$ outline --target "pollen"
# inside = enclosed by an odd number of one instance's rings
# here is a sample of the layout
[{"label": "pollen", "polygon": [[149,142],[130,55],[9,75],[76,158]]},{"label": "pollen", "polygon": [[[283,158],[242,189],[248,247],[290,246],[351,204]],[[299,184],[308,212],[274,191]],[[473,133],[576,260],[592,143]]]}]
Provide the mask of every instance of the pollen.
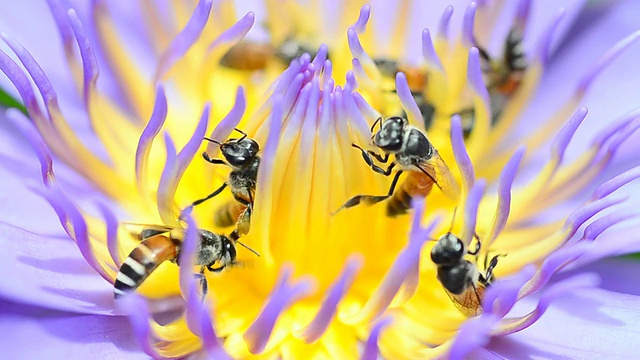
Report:
[{"label": "pollen", "polygon": [[[473,318],[492,319],[491,335],[502,335],[525,329],[545,311],[507,318],[507,303],[542,290],[553,273],[570,263],[607,227],[594,220],[582,238],[574,236],[592,217],[622,202],[613,192],[640,175],[637,171],[605,183],[572,213],[549,224],[532,220],[585,189],[606,166],[620,145],[640,126],[635,117],[624,117],[597,136],[579,158],[565,161],[565,151],[589,111],[577,106],[600,71],[639,36],[628,37],[597,61],[568,102],[523,141],[510,141],[510,132],[532,98],[548,63],[549,45],[563,16],[562,11],[530,49],[522,46],[531,1],[520,1],[499,52],[491,53],[477,34],[476,13],[490,19],[487,8],[471,3],[456,37],[450,34],[451,7],[445,9],[437,29],[420,32],[420,59],[407,58],[410,27],[406,26],[411,4],[401,1],[388,47],[378,43],[373,35],[372,7],[345,5],[334,22],[341,36],[324,29],[317,3],[305,5],[266,1],[265,41],[249,31],[262,26],[253,12],[240,17],[229,3],[200,0],[194,10],[178,3],[170,26],[161,22],[161,8],[146,2],[155,68],[146,70],[128,47],[106,2],[92,2],[97,37],[124,103],[99,88],[96,50],[87,34],[87,24],[75,11],[50,1],[76,84],[101,147],[98,151],[85,145],[66,120],[50,82],[28,51],[8,36],[2,35],[26,71],[0,51],[0,68],[18,89],[31,120],[18,111],[7,112],[32,144],[42,166],[43,196],[52,204],[65,230],[76,242],[85,259],[105,281],[139,288],[113,305],[131,314],[131,323],[146,354],[174,359],[204,350],[215,358],[252,356],[354,358],[360,355],[390,358],[432,358],[448,355]],[[88,209],[66,195],[53,170],[54,159],[68,164],[114,202]],[[184,311],[174,321],[158,322],[150,312],[176,299]],[[545,166],[532,177],[521,177],[522,169],[531,165],[531,154],[547,152]],[[146,238],[132,226],[144,226],[163,248],[140,248]],[[500,296],[501,279],[516,279],[512,297]],[[447,239],[460,256],[452,261],[438,251]],[[465,268],[465,282],[446,277],[453,266]],[[212,233],[207,249],[197,228]],[[153,256],[160,266],[146,274]],[[241,168],[251,158],[255,168]],[[397,141],[384,144],[384,135]],[[123,264],[133,271],[123,275]]]}]

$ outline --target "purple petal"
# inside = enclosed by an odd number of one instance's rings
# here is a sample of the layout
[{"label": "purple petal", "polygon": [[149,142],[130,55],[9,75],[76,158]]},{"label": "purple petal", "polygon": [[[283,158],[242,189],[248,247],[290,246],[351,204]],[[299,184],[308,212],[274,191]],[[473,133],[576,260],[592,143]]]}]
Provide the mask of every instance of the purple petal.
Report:
[{"label": "purple petal", "polygon": [[[487,348],[502,357],[510,359],[520,357],[524,352],[542,358],[555,358],[559,354],[568,359],[589,359],[595,357],[617,359],[632,359],[637,357],[637,335],[640,331],[640,325],[636,320],[640,314],[640,297],[598,289],[584,289],[577,293],[560,297],[548,308],[545,316],[525,330],[493,342]],[[522,307],[530,307],[535,299],[520,302]],[[585,329],[588,329],[588,336],[585,336]]]},{"label": "purple petal", "polygon": [[154,334],[150,323],[151,319],[149,310],[145,299],[135,293],[133,293],[118,300],[118,304],[129,316],[129,320],[133,329],[133,334],[138,343],[146,354],[157,359],[161,357],[154,348],[153,343]]},{"label": "purple petal", "polygon": [[586,288],[593,288],[597,286],[600,281],[598,277],[593,274],[581,274],[568,279],[564,280],[555,284],[544,290],[535,309],[529,313],[521,317],[506,319],[502,320],[498,329],[494,330],[494,334],[499,336],[511,334],[522,330],[530,326],[538,320],[546,311],[550,304],[560,296],[578,289],[583,290]]},{"label": "purple petal", "polygon": [[2,250],[0,254],[0,272],[14,275],[4,277],[0,285],[0,296],[7,299],[51,309],[92,314],[111,314],[113,305],[113,285],[103,280],[86,262],[81,255],[76,244],[66,236],[42,236],[0,222],[0,232],[5,239],[12,239],[20,241],[1,241]]},{"label": "purple petal", "polygon": [[156,82],[162,78],[171,68],[187,51],[195,42],[199,37],[205,26],[208,20],[213,2],[213,0],[200,0],[194,12],[188,22],[178,35],[173,40],[167,49],[161,56],[157,66],[154,78]]},{"label": "purple petal", "polygon": [[148,359],[148,355],[141,352],[133,336],[126,318],[94,315],[81,315],[56,311],[0,300],[0,331],[3,335],[3,357],[13,359],[64,359],[77,358]]},{"label": "purple petal", "polygon": [[490,338],[490,331],[494,326],[498,320],[497,316],[490,315],[473,318],[466,321],[461,327],[450,348],[447,359],[454,360],[459,360],[466,359],[468,354],[477,348],[486,344],[487,344]]}]

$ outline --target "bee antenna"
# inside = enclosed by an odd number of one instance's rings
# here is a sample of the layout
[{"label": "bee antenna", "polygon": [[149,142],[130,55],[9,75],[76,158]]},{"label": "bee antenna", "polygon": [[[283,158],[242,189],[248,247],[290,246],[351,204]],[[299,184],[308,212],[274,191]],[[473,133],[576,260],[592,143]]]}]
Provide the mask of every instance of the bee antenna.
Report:
[{"label": "bee antenna", "polygon": [[253,253],[257,256],[260,257],[260,254],[256,251],[243,243],[238,240],[236,240],[236,244],[237,243],[244,247]]},{"label": "bee antenna", "polygon": [[222,145],[219,141],[206,137],[205,137],[202,139],[207,140],[207,141],[212,142],[218,145]]},{"label": "bee antenna", "polygon": [[242,136],[241,138],[236,140],[236,142],[240,142],[246,138],[248,137],[247,133],[246,133],[241,130],[237,128],[234,128],[234,132],[235,131],[239,132]]},{"label": "bee antenna", "polygon": [[382,121],[382,117],[379,117],[372,125],[370,129],[370,130],[373,134],[376,125]]},{"label": "bee antenna", "polygon": [[449,233],[451,233],[454,224],[457,211],[457,207],[455,207],[453,211],[452,221],[451,222],[449,230]]}]

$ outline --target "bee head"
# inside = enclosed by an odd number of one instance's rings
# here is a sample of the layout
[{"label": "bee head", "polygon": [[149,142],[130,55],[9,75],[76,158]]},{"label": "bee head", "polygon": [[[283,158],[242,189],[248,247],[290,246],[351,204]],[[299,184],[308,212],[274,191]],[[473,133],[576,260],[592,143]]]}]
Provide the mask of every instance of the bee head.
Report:
[{"label": "bee head", "polygon": [[439,239],[431,251],[431,260],[437,265],[442,265],[449,266],[454,265],[462,259],[465,253],[465,248],[463,242],[457,237],[450,232],[448,232]]},{"label": "bee head", "polygon": [[236,249],[234,244],[228,237],[224,236],[222,236],[222,242],[223,250],[222,248],[223,257],[227,263],[227,264],[231,264],[235,262],[237,255]]},{"label": "bee head", "polygon": [[230,140],[220,145],[221,152],[229,164],[233,166],[242,166],[246,164],[256,156],[259,150],[259,145],[254,139],[246,138],[239,140]]},{"label": "bee head", "polygon": [[373,139],[374,145],[387,152],[398,152],[402,147],[404,138],[405,128],[407,123],[406,119],[399,117],[391,117],[384,120],[379,131],[374,134]]}]

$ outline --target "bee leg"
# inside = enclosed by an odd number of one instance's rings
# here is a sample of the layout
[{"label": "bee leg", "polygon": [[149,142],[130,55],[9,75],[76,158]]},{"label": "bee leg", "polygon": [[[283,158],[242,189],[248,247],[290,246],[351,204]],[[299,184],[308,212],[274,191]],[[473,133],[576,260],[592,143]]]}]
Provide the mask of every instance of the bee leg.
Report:
[{"label": "bee leg", "polygon": [[489,263],[488,267],[486,268],[485,275],[481,276],[481,280],[484,280],[486,284],[490,284],[494,280],[493,271],[496,266],[497,266],[498,262],[498,258],[502,256],[507,256],[503,254],[499,254],[495,256],[494,256]]},{"label": "bee leg", "polygon": [[205,298],[208,291],[208,285],[206,277],[204,274],[205,267],[202,267],[199,273],[193,275],[198,279],[201,288],[202,300],[204,301]]},{"label": "bee leg", "polygon": [[241,213],[236,222],[236,228],[234,231],[234,235],[239,237],[248,234],[250,230],[252,209],[253,203],[253,198],[250,191],[248,191],[249,197],[249,202],[245,199],[240,197],[234,196],[237,201],[246,206],[245,210]]},{"label": "bee leg", "polygon": [[204,159],[208,162],[212,164],[218,164],[227,165],[227,163],[223,160],[214,158],[210,158],[208,154],[205,152],[203,152],[202,155]]},{"label": "bee leg", "polygon": [[[370,150],[366,151],[358,145],[352,142],[352,147],[359,149],[365,162],[377,172],[380,173],[385,174],[385,171],[381,168],[373,163],[371,156],[372,156],[382,163],[387,163],[389,158],[389,154],[387,153],[383,156],[375,152]],[[391,171],[390,171],[396,163],[392,163],[387,171],[386,175],[389,175]]]},{"label": "bee leg", "polygon": [[357,195],[353,197],[346,202],[337,210],[330,215],[336,214],[343,209],[355,206],[361,203],[361,202],[367,205],[372,205],[377,203],[383,201],[393,195],[396,186],[399,178],[403,171],[399,170],[394,177],[388,192],[386,195],[377,196],[373,195]]},{"label": "bee leg", "polygon": [[472,255],[476,255],[479,253],[481,246],[481,242],[477,234],[474,234],[474,238],[476,239],[476,244],[474,252],[467,250],[467,254]]},{"label": "bee leg", "polygon": [[195,206],[200,204],[216,196],[226,188],[228,184],[225,181],[222,186],[206,197],[198,200],[194,201],[191,206]]},{"label": "bee leg", "polygon": [[224,265],[221,266],[216,268],[214,268],[211,266],[207,266],[207,269],[212,272],[217,273],[221,272],[226,266]]}]

